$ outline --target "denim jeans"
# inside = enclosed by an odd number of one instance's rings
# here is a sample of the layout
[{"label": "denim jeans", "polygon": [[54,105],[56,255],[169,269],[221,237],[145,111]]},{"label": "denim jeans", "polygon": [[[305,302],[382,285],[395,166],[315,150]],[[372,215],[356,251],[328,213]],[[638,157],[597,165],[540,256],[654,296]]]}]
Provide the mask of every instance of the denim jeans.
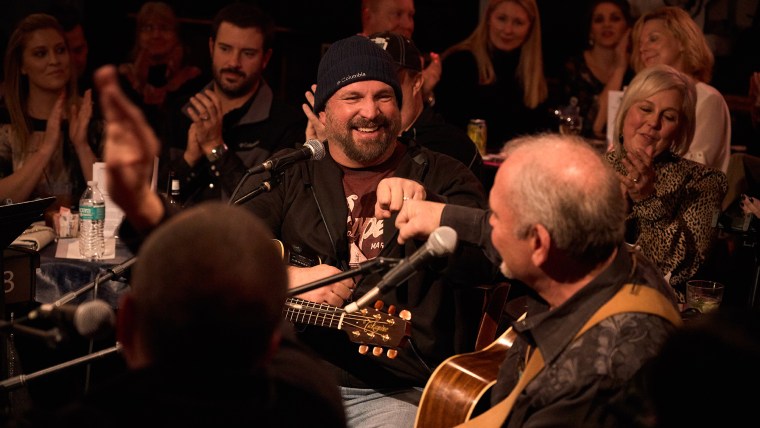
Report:
[{"label": "denim jeans", "polygon": [[415,420],[418,406],[422,393],[423,388],[385,389],[368,389],[340,387],[346,413],[348,428],[373,428],[377,427],[400,428],[413,427]]}]

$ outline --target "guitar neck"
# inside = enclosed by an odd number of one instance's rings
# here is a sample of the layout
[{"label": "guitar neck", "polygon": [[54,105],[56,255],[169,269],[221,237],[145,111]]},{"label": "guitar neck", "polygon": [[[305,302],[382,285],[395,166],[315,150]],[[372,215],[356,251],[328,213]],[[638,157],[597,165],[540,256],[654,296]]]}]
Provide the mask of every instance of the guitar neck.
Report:
[{"label": "guitar neck", "polygon": [[319,326],[338,329],[341,329],[346,313],[344,309],[326,304],[321,304],[298,298],[291,297],[286,299],[283,311],[284,317],[288,320],[295,323]]}]

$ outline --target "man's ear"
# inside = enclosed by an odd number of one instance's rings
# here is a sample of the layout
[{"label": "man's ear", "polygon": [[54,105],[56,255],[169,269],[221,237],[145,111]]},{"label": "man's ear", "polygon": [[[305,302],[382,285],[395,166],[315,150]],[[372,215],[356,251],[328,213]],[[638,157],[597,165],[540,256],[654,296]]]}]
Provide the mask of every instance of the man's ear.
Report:
[{"label": "man's ear", "polygon": [[417,73],[414,79],[413,88],[413,96],[417,96],[422,90],[424,82],[424,77],[422,72],[418,72],[420,73]]},{"label": "man's ear", "polygon": [[122,348],[121,352],[128,366],[132,367],[136,365],[139,358],[138,355],[139,339],[137,336],[138,329],[136,325],[136,309],[134,300],[130,293],[125,293],[120,297],[117,315],[117,321],[116,338]]},{"label": "man's ear", "polygon": [[262,366],[267,364],[273,357],[279,348],[282,336],[279,329],[273,332],[268,345],[267,349],[260,362]]},{"label": "man's ear", "polygon": [[270,48],[263,54],[262,65],[262,70],[266,69],[267,66],[270,59],[271,59],[272,53],[272,49]]},{"label": "man's ear", "polygon": [[531,259],[535,266],[542,266],[548,259],[551,246],[551,237],[547,229],[542,224],[536,224],[533,228],[528,239],[531,239],[532,250]]},{"label": "man's ear", "polygon": [[214,39],[211,37],[209,37],[208,45],[209,49],[209,54],[212,61],[213,63],[213,57],[214,43]]}]

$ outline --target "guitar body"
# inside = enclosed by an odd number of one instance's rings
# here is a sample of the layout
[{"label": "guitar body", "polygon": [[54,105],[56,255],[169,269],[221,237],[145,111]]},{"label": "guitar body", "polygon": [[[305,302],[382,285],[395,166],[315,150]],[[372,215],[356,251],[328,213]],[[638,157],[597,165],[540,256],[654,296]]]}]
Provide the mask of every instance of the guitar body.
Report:
[{"label": "guitar body", "polygon": [[485,348],[479,351],[452,356],[439,365],[433,373],[425,386],[419,407],[415,423],[416,428],[432,428],[453,427],[465,422],[471,418],[476,407],[483,396],[496,382],[499,367],[514,342],[516,335],[511,327],[497,339]]}]

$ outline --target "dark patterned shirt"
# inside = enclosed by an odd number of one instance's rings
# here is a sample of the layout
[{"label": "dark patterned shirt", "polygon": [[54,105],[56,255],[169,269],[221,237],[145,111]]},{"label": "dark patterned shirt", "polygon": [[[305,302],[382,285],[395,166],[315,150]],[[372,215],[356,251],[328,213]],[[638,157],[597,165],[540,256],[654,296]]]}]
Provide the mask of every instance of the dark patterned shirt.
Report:
[{"label": "dark patterned shirt", "polygon": [[655,266],[641,254],[626,247],[620,248],[614,261],[603,273],[560,306],[549,311],[545,304],[537,300],[528,301],[528,317],[514,325],[518,338],[501,365],[498,380],[492,392],[492,403],[498,403],[512,390],[524,368],[529,345],[540,349],[545,359],[545,367],[527,386],[519,396],[504,427],[554,426],[612,427],[621,425],[614,403],[623,401],[630,381],[646,361],[655,356],[673,328],[670,322],[655,315],[635,313],[622,313],[603,320],[577,339],[573,339],[584,323],[626,283],[640,284],[658,289],[675,302],[675,297]]}]

